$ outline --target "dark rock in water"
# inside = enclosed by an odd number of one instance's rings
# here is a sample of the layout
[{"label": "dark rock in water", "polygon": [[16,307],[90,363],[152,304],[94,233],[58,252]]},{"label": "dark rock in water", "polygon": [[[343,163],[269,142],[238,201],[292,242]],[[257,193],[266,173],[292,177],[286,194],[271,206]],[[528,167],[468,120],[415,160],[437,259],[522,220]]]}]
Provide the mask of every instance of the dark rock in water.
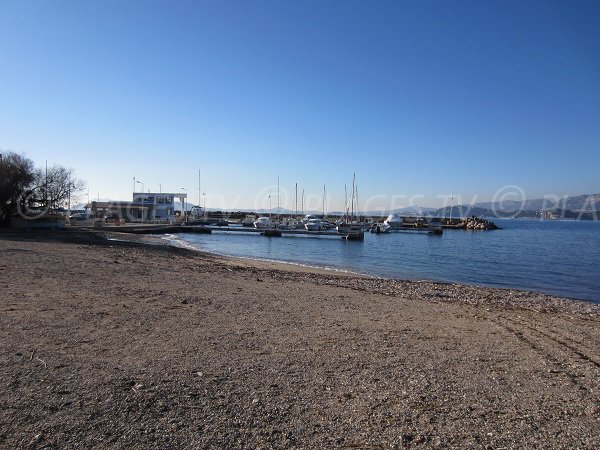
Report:
[{"label": "dark rock in water", "polygon": [[265,236],[270,237],[280,237],[282,236],[282,232],[280,230],[272,229],[268,229],[261,233]]},{"label": "dark rock in water", "polygon": [[462,220],[462,224],[465,229],[470,230],[494,230],[499,228],[492,222],[484,219],[478,218],[474,216]]}]

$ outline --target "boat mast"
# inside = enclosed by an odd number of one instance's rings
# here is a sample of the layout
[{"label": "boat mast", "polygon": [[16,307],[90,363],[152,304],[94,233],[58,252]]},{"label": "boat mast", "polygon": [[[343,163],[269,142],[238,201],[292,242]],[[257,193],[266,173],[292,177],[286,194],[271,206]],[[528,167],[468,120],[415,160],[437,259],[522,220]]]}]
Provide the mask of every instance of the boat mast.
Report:
[{"label": "boat mast", "polygon": [[356,208],[357,220],[359,223],[361,219],[360,216],[359,206],[358,197],[359,194],[357,184],[355,188],[356,204]]},{"label": "boat mast", "polygon": [[279,177],[278,175],[277,184],[277,218],[279,221],[280,217],[280,196],[279,181]]},{"label": "boat mast", "polygon": [[304,216],[304,196],[305,198],[304,192],[304,188],[302,191],[302,197],[301,201],[302,209],[302,216]]},{"label": "boat mast", "polygon": [[296,181],[295,188],[295,217],[297,220],[298,212],[298,188],[297,183]]},{"label": "boat mast", "polygon": [[347,186],[345,182],[345,188],[344,207],[344,221],[347,222],[348,205],[347,204]]},{"label": "boat mast", "polygon": [[354,208],[355,188],[355,174],[353,174],[352,190],[351,203],[351,212],[350,221],[352,222],[354,219]]},{"label": "boat mast", "polygon": [[451,194],[450,211],[450,216],[449,223],[451,226],[452,222],[452,207],[453,193],[453,189],[451,189]]},{"label": "boat mast", "polygon": [[324,184],[323,195],[323,218],[325,218],[325,204],[326,188]]},{"label": "boat mast", "polygon": [[206,185],[205,185],[203,194],[204,206],[203,210],[204,208],[203,216],[206,220],[207,216],[206,205]]}]

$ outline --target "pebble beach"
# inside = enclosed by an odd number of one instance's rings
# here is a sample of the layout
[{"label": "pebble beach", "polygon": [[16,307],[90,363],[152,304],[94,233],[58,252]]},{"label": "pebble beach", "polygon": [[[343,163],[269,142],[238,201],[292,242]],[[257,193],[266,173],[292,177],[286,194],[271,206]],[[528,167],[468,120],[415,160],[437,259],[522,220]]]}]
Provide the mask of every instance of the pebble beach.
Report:
[{"label": "pebble beach", "polygon": [[[173,247],[155,240],[132,242],[108,239],[103,233],[1,233],[0,238],[0,448],[282,448],[551,447],[600,448],[600,305],[523,291],[418,281],[380,279],[279,264],[227,258]],[[112,234],[113,239],[134,239]]]}]

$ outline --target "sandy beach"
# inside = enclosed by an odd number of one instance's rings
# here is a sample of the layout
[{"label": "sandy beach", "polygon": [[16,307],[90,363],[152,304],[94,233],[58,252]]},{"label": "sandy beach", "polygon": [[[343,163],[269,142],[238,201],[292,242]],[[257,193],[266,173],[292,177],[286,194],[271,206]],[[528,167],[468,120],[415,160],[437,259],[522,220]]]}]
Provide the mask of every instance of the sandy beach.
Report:
[{"label": "sandy beach", "polygon": [[600,305],[527,292],[438,283],[374,279],[284,265],[230,259],[159,245],[108,241],[100,235],[80,233],[34,234],[0,233],[0,448],[275,448],[536,447],[600,448]]}]

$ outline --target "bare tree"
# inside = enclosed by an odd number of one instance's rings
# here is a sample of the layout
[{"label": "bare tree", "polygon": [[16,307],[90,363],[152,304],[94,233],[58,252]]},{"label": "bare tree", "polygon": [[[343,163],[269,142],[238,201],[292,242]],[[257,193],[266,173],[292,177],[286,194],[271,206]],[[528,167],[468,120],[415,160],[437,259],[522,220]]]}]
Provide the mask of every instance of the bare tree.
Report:
[{"label": "bare tree", "polygon": [[85,187],[85,183],[82,180],[75,177],[72,170],[59,165],[55,165],[46,169],[36,171],[35,183],[37,188],[37,193],[38,201],[46,205],[47,209],[51,210],[55,210],[66,207],[69,200],[75,200]]},{"label": "bare tree", "polygon": [[24,156],[13,152],[0,151],[0,226],[8,226],[13,215],[18,212],[32,218],[40,217],[49,211],[55,211],[66,206],[70,200],[76,201],[81,193],[85,185],[83,181],[75,177],[72,170],[59,165],[44,169],[35,169],[32,161]]},{"label": "bare tree", "polygon": [[16,212],[18,203],[24,192],[30,189],[35,179],[35,174],[33,162],[24,156],[13,152],[0,152],[0,226],[5,226],[9,225],[11,216]]}]

